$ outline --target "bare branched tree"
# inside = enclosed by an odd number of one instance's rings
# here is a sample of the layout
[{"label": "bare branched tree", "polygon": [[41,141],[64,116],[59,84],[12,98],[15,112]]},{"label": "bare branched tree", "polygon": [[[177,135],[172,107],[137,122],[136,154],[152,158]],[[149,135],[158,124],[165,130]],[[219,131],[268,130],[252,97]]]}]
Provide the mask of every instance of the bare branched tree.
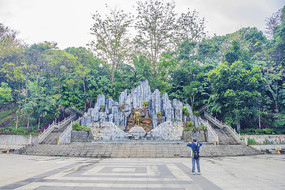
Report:
[{"label": "bare branched tree", "polygon": [[282,12],[283,9],[282,8],[280,9],[275,13],[273,13],[271,17],[266,18],[266,25],[265,32],[266,36],[270,39],[273,39],[274,37],[274,31],[276,27],[282,24],[282,20],[281,18],[282,14],[283,10]]}]

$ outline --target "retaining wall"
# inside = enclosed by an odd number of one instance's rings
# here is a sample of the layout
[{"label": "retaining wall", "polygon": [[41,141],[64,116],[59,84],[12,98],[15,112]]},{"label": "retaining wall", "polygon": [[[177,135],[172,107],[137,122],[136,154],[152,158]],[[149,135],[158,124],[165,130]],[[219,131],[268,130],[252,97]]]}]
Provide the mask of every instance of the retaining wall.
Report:
[{"label": "retaining wall", "polygon": [[30,136],[12,135],[0,135],[0,148],[2,149],[6,149],[10,147],[12,149],[17,149],[25,146],[29,144],[35,143],[38,139],[38,136]]},{"label": "retaining wall", "polygon": [[285,144],[283,145],[284,144],[281,144],[277,145],[249,145],[252,147],[258,150],[275,150],[276,147],[281,147],[281,149],[285,149]]},{"label": "retaining wall", "polygon": [[193,138],[196,138],[198,141],[203,142],[207,142],[208,136],[208,135],[207,131],[185,131],[184,130],[182,139],[186,142],[192,141]]},{"label": "retaining wall", "polygon": [[242,135],[242,136],[245,140],[246,145],[247,143],[247,139],[253,139],[258,143],[262,145],[263,144],[285,144],[285,135]]},{"label": "retaining wall", "polygon": [[72,130],[71,135],[71,142],[89,142],[93,140],[94,139],[91,132],[85,131],[78,131]]}]

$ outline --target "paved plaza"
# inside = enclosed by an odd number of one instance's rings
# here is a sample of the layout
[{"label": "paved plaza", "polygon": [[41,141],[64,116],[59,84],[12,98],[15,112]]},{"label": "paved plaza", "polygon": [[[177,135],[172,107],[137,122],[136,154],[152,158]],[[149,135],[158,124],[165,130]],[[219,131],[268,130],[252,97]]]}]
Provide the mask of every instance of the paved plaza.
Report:
[{"label": "paved plaza", "polygon": [[151,159],[141,158],[103,159],[51,157],[8,154],[0,154],[0,189],[4,189],[51,190],[87,190],[98,189],[103,190],[110,189],[114,190],[119,189],[149,189],[153,190],[162,189],[164,190],[171,189],[179,190],[180,189],[198,190],[203,189],[207,190],[232,189],[248,189],[252,190],[285,189],[285,155],[264,155],[239,157],[205,158],[201,158],[201,169],[202,175],[191,175],[191,159],[187,158],[173,158]]}]

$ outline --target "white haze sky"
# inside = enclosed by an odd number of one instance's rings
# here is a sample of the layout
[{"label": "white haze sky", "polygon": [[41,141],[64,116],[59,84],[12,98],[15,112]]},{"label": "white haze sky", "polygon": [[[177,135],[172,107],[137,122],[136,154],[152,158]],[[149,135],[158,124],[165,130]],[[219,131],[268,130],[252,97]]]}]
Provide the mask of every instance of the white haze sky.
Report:
[{"label": "white haze sky", "polygon": [[[136,14],[135,7],[137,0],[0,0],[0,22],[14,30],[19,32],[18,38],[29,44],[47,41],[54,41],[58,43],[58,47],[62,49],[69,47],[85,46],[94,38],[90,34],[90,28],[93,22],[92,18],[92,14],[98,11],[102,14],[109,14],[109,9],[105,7],[105,4],[112,8],[117,7],[131,13]],[[260,30],[264,30],[265,26],[265,19],[270,16],[285,5],[285,0],[174,0],[176,6],[175,11],[179,14],[186,12],[189,7],[192,12],[195,8],[199,12],[199,16],[205,18],[206,22],[207,30],[212,37],[215,32],[218,36],[234,32],[243,27],[256,27]],[[172,1],[165,1],[166,2],[174,2]]]}]

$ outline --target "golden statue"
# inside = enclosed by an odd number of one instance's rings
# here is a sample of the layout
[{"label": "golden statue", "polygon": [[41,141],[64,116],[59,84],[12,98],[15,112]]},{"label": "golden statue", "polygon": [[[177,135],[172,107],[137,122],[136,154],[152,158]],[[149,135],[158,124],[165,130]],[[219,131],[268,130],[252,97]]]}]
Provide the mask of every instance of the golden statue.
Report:
[{"label": "golden statue", "polygon": [[139,120],[140,112],[135,112],[134,114],[135,124],[136,122],[138,126],[139,124]]}]

